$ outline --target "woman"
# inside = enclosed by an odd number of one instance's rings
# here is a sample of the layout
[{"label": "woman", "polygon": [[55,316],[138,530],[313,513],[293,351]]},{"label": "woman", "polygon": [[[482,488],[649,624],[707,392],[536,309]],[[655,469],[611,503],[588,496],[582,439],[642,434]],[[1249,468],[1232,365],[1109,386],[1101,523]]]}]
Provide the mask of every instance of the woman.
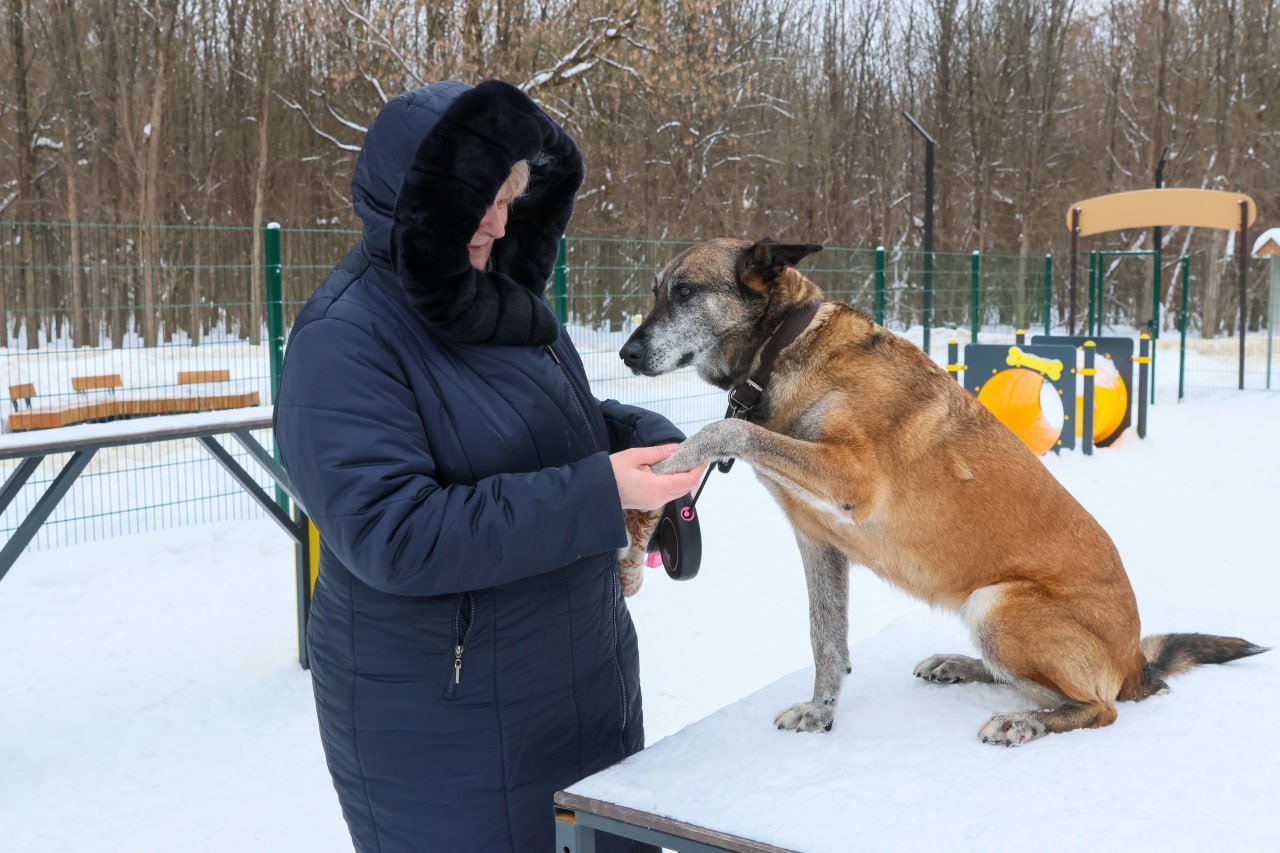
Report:
[{"label": "woman", "polygon": [[620,589],[614,553],[627,544],[623,509],[653,510],[692,489],[699,472],[663,477],[648,470],[684,437],[658,414],[593,398],[578,355],[542,295],[584,171],[574,142],[520,91],[492,80],[471,89],[456,83],[433,84],[390,101],[368,131],[353,181],[354,208],[363,220],[363,238],[316,291],[295,322],[280,384],[275,429],[283,460],[322,537],[321,559],[307,638],[322,742],[353,842],[359,850],[550,850],[553,844],[552,793],[643,747],[636,637]]}]

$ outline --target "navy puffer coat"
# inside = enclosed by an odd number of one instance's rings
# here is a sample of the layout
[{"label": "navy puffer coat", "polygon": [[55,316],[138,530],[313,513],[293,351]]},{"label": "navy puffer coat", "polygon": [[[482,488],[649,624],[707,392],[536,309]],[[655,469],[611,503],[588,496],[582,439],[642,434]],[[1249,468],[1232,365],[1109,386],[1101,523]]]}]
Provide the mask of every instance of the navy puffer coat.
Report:
[{"label": "navy puffer coat", "polygon": [[[490,82],[472,89],[457,83],[436,83],[390,101],[369,130],[353,182],[354,207],[364,222],[363,238],[327,277],[299,315],[289,338],[274,425],[283,460],[322,537],[320,569],[311,610],[308,645],[322,744],[355,846],[367,851],[547,851],[553,849],[552,793],[644,746],[636,634],[619,588],[614,553],[627,539],[609,452],[682,439],[678,430],[653,412],[593,398],[578,354],[541,296],[583,172],[577,148],[558,126],[511,86]],[[515,206],[489,272],[471,271],[465,246],[516,158],[534,166],[529,194]]]}]

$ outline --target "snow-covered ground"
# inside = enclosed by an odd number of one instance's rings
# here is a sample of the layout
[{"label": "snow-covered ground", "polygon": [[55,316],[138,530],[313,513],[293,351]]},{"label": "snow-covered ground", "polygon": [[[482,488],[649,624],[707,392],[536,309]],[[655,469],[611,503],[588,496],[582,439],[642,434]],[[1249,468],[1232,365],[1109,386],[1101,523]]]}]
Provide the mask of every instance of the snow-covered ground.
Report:
[{"label": "snow-covered ground", "polygon": [[[1275,733],[1280,696],[1280,651],[1179,677],[1170,695],[1123,707],[1109,729],[1054,736],[1014,751],[982,745],[975,731],[990,713],[1024,706],[1003,687],[927,685],[910,676],[915,662],[937,651],[965,651],[966,635],[954,619],[906,598],[863,571],[854,572],[850,617],[853,667],[833,732],[819,737],[778,732],[770,724],[776,709],[808,696],[811,663],[804,584],[790,528],[746,466],[713,476],[700,502],[705,561],[696,580],[676,584],[654,570],[630,605],[640,634],[648,743],[656,746],[619,775],[583,784],[584,794],[623,784],[635,802],[667,803],[680,818],[807,851],[962,849],[1280,850],[1280,750]],[[24,554],[0,584],[0,849],[19,851],[339,851],[350,847],[321,754],[307,675],[296,664],[292,547],[269,520],[198,525]],[[1280,644],[1280,540],[1277,536],[1280,395],[1172,403],[1164,386],[1145,442],[1130,434],[1087,460],[1078,453],[1044,458],[1050,469],[1110,531],[1126,561],[1149,633],[1188,630],[1241,635],[1264,646]]]}]

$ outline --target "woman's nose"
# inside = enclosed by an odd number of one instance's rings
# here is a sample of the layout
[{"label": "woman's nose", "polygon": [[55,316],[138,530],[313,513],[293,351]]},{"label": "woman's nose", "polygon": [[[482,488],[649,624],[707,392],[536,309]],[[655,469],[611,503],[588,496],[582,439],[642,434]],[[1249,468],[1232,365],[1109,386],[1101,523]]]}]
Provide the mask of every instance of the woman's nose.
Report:
[{"label": "woman's nose", "polygon": [[480,230],[494,240],[501,239],[505,234],[505,225],[507,220],[506,209],[495,204],[487,210],[480,224]]}]

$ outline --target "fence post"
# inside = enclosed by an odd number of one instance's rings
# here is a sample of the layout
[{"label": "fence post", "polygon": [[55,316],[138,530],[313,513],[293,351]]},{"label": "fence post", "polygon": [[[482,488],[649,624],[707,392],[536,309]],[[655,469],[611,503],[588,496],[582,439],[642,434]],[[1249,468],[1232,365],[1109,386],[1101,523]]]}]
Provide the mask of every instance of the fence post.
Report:
[{"label": "fence post", "polygon": [[1085,336],[1091,336],[1095,334],[1093,326],[1095,307],[1095,295],[1097,272],[1098,272],[1097,253],[1092,251],[1089,255],[1088,274],[1088,300]]},{"label": "fence post", "polygon": [[874,307],[875,319],[878,324],[884,325],[886,278],[886,259],[884,246],[877,246],[875,257],[875,274]]},{"label": "fence post", "polygon": [[[263,228],[264,252],[264,264],[270,373],[270,401],[274,405],[277,397],[284,356],[284,343],[282,295],[281,232],[280,223],[272,221]],[[283,509],[289,510],[289,499],[287,493],[277,484],[275,490],[276,503]],[[273,438],[273,454],[279,462],[279,453]]]},{"label": "fence post", "polygon": [[1045,256],[1044,269],[1044,327],[1046,336],[1051,335],[1051,305],[1052,283],[1052,255],[1047,253]]},{"label": "fence post", "polygon": [[1139,356],[1136,360],[1138,364],[1138,406],[1137,431],[1139,438],[1145,438],[1147,429],[1147,396],[1151,364],[1151,356],[1154,350],[1151,336],[1145,333],[1140,335],[1140,343]]},{"label": "fence post", "polygon": [[566,238],[562,236],[559,242],[553,275],[553,309],[558,319],[562,324],[567,323],[567,276],[566,253]]},{"label": "fence post", "polygon": [[1084,351],[1083,384],[1083,395],[1081,431],[1083,455],[1089,456],[1093,453],[1094,441],[1093,437],[1094,423],[1094,405],[1096,368],[1095,364],[1096,352],[1096,343],[1092,340],[1086,340],[1083,345]]},{"label": "fence post", "polygon": [[971,341],[978,344],[979,332],[980,268],[980,253],[977,249],[971,253],[971,283],[970,306]]},{"label": "fence post", "polygon": [[284,342],[283,336],[282,295],[282,276],[280,246],[280,225],[276,222],[270,222],[264,228],[263,234],[264,246],[264,261],[271,385],[271,403],[275,403],[283,361]]}]

